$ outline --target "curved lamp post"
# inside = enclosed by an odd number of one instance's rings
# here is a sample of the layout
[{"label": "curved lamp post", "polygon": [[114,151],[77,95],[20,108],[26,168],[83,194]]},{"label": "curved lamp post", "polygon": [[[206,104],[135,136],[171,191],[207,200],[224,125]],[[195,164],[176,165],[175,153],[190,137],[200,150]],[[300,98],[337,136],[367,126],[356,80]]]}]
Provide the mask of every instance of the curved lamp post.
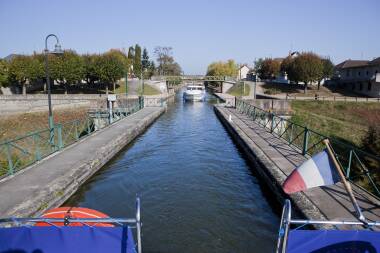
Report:
[{"label": "curved lamp post", "polygon": [[[54,144],[54,124],[52,111],[51,98],[51,89],[49,73],[48,60],[48,54],[55,54],[59,55],[63,54],[63,50],[61,48],[58,37],[54,34],[50,34],[46,36],[45,41],[45,51],[44,49],[45,57],[45,66],[46,78],[48,94],[48,101],[49,113],[48,120],[50,132],[50,142],[53,146]],[[49,51],[48,48],[47,42],[50,37],[54,37],[56,40],[54,51]]]}]

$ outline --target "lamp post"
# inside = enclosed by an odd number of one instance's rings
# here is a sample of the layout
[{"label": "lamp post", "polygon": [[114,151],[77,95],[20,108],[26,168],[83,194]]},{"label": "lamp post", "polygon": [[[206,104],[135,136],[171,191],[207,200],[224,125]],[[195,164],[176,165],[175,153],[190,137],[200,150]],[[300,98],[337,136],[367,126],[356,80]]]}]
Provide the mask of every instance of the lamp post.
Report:
[{"label": "lamp post", "polygon": [[[52,111],[51,96],[51,89],[49,73],[48,58],[48,54],[55,54],[59,55],[64,53],[63,52],[59,43],[59,41],[58,37],[54,34],[50,34],[46,36],[45,41],[45,51],[44,49],[45,57],[45,67],[46,77],[48,96],[48,106],[49,108],[48,121],[50,132],[50,143],[54,145],[54,123]],[[47,44],[48,40],[50,37],[54,37],[56,40],[55,48],[54,51],[49,51],[48,48]]]}]

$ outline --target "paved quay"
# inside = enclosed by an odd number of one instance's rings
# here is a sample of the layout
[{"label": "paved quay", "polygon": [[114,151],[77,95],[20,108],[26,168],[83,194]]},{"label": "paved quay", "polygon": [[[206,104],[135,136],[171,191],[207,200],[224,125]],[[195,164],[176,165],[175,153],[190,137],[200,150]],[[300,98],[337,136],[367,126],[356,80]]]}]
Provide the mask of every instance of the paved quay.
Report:
[{"label": "paved quay", "polygon": [[84,182],[89,178],[97,171],[125,146],[139,135],[165,111],[165,107],[147,107],[99,131],[70,146],[65,149],[50,156],[26,169],[21,173],[10,178],[0,182],[0,217],[23,217],[38,216],[46,210],[50,208],[59,206],[73,194],[79,187]]},{"label": "paved quay", "polygon": [[[240,147],[241,146],[251,162],[256,166],[257,172],[269,187],[276,197],[279,202],[283,203],[284,198],[290,198],[298,212],[307,219],[330,220],[357,220],[354,215],[355,211],[341,182],[335,185],[315,188],[306,191],[293,194],[289,196],[284,193],[281,186],[284,181],[291,171],[307,159],[298,150],[289,146],[284,140],[274,135],[244,115],[240,113],[234,108],[227,108],[220,106],[215,106],[215,112]],[[373,197],[356,186],[352,185],[353,190],[356,197],[365,217],[370,221],[380,221],[380,203],[378,199]]]}]

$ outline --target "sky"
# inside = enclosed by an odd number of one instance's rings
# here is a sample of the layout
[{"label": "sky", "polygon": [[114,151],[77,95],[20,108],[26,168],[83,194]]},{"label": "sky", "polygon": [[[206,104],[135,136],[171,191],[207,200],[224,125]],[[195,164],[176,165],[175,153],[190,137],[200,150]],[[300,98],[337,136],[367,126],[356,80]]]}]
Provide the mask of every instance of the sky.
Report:
[{"label": "sky", "polygon": [[[324,57],[329,57],[336,64],[347,59],[370,59],[380,56],[380,34],[379,30],[380,18],[378,12],[380,8],[380,0],[214,0],[133,0],[0,0],[0,57],[4,57],[12,53],[30,54],[34,51],[41,52],[44,48],[45,36],[51,33],[58,35],[63,49],[72,49],[80,53],[101,53],[113,48],[126,48],[137,43],[148,50],[151,58],[154,58],[153,51],[156,46],[172,46],[173,56],[181,66],[185,74],[205,74],[208,64],[214,61],[233,59],[239,63],[253,65],[254,60],[261,57],[286,57],[289,51],[312,51]],[[51,49],[55,44],[52,39],[49,44]]]}]

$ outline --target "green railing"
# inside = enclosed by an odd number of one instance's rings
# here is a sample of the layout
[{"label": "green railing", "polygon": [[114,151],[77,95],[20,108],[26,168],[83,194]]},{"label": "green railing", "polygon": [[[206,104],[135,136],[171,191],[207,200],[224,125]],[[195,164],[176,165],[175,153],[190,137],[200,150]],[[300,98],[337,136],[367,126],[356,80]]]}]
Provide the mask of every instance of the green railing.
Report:
[{"label": "green railing", "polygon": [[253,120],[273,134],[285,140],[289,145],[293,147],[305,156],[310,156],[324,149],[323,140],[328,138],[334,148],[335,154],[339,162],[345,170],[347,179],[366,190],[380,197],[380,157],[368,153],[334,138],[330,138],[306,127],[295,123],[285,118],[259,108],[240,99],[236,99],[236,108],[239,112],[248,116],[250,120]]},{"label": "green railing", "polygon": [[98,130],[118,121],[139,110],[142,108],[140,101],[136,99],[127,105],[129,107],[123,108],[116,108],[110,117],[109,112],[105,110],[97,110],[89,111],[88,117],[68,122],[55,124],[54,129],[47,129],[36,131],[20,137],[2,142],[0,142],[0,178],[12,175],[28,166],[29,166],[54,153],[74,143]]}]

